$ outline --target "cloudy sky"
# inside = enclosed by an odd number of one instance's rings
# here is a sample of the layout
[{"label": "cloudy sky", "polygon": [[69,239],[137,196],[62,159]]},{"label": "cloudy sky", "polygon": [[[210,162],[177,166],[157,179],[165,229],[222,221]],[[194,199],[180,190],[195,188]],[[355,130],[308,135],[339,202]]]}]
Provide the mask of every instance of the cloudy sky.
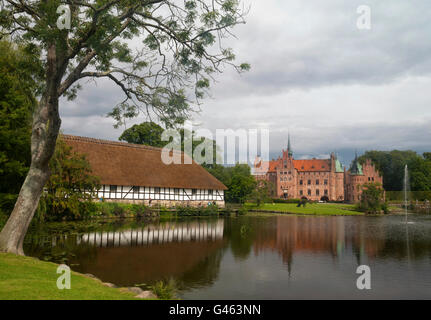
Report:
[{"label": "cloudy sky", "polygon": [[[236,38],[231,44],[236,53],[238,62],[248,62],[253,66],[250,72],[240,75],[229,69],[219,76],[212,89],[211,96],[204,101],[201,113],[193,116],[194,123],[210,130],[268,128],[270,132],[270,155],[275,158],[287,143],[287,133],[291,134],[295,158],[322,157],[336,150],[344,163],[350,161],[356,151],[370,150],[411,149],[421,152],[431,149],[431,17],[431,2],[420,0],[345,0],[244,0],[244,4],[251,7],[246,24],[235,29]],[[65,133],[116,140],[123,131],[113,129],[113,120],[105,116],[122,98],[120,90],[107,81],[98,81],[97,85],[86,83],[78,98],[72,102],[63,101],[61,108],[63,122],[62,129]],[[360,16],[356,11],[360,5],[368,5],[371,10],[371,29],[357,29],[357,21]]]}]

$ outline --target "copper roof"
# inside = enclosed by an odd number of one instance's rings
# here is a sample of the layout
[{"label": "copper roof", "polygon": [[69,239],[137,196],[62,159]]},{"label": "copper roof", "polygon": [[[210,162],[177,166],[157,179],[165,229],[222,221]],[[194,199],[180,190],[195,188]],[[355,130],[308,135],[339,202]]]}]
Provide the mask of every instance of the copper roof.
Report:
[{"label": "copper roof", "polygon": [[[220,190],[227,190],[226,186],[210,174],[202,167],[193,161],[193,164],[175,164],[167,165],[163,163],[161,156],[162,149],[158,148],[112,141],[67,135],[62,135],[65,142],[72,147],[74,151],[85,154],[92,168],[93,174],[99,177],[101,184],[110,185],[136,186],[157,187],[182,188]],[[181,153],[183,157],[190,159],[180,151],[175,151]]]}]

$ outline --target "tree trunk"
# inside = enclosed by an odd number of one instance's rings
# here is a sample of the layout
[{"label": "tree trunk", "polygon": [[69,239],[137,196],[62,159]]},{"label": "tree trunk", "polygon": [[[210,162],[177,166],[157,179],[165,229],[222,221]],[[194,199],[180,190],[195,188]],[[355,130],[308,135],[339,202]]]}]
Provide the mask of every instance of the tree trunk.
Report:
[{"label": "tree trunk", "polygon": [[65,67],[59,68],[57,61],[57,54],[55,45],[51,45],[48,50],[47,61],[47,67],[46,88],[38,106],[33,114],[33,118],[31,142],[31,156],[32,156],[30,168],[19,194],[16,204],[6,224],[0,234],[0,252],[6,252],[24,255],[23,244],[25,235],[36,210],[44,187],[50,176],[49,162],[55,150],[55,146],[61,123],[58,108],[58,90]]},{"label": "tree trunk", "polygon": [[49,162],[55,150],[56,141],[59,131],[61,122],[58,112],[58,101],[57,94],[53,97],[43,97],[37,110],[34,114],[33,127],[31,141],[31,147],[32,159],[30,168],[19,194],[17,201],[9,219],[0,234],[0,252],[6,252],[24,255],[23,244],[25,235],[36,210],[44,187],[50,176]]}]

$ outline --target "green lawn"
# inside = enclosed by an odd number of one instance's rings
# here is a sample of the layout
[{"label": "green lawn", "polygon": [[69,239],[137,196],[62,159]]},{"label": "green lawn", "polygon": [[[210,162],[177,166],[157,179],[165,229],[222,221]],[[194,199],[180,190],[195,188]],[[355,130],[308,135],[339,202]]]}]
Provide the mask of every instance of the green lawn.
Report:
[{"label": "green lawn", "polygon": [[355,212],[354,205],[344,204],[320,203],[307,204],[306,207],[297,207],[297,204],[273,204],[267,203],[257,207],[252,204],[246,204],[247,208],[251,210],[272,211],[287,213],[297,214],[320,215],[363,215],[364,213],[356,211]]},{"label": "green lawn", "polygon": [[56,273],[58,265],[48,262],[43,262],[34,258],[18,256],[10,254],[0,253],[0,300],[15,300],[20,299],[43,300],[75,300],[79,299],[86,300],[125,300],[134,299],[135,294],[128,292],[123,292],[118,289],[106,287],[98,280],[86,277],[78,273],[72,272],[71,279],[71,290],[59,290],[56,285],[57,279],[60,275]]}]

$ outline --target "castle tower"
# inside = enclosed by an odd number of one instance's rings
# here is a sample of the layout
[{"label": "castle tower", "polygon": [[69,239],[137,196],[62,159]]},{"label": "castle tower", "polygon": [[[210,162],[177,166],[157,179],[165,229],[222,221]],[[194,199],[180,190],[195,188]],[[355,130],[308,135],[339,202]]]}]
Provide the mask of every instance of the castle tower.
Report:
[{"label": "castle tower", "polygon": [[293,152],[291,146],[290,132],[288,135],[288,146],[287,148],[289,157],[292,157],[293,156]]}]

